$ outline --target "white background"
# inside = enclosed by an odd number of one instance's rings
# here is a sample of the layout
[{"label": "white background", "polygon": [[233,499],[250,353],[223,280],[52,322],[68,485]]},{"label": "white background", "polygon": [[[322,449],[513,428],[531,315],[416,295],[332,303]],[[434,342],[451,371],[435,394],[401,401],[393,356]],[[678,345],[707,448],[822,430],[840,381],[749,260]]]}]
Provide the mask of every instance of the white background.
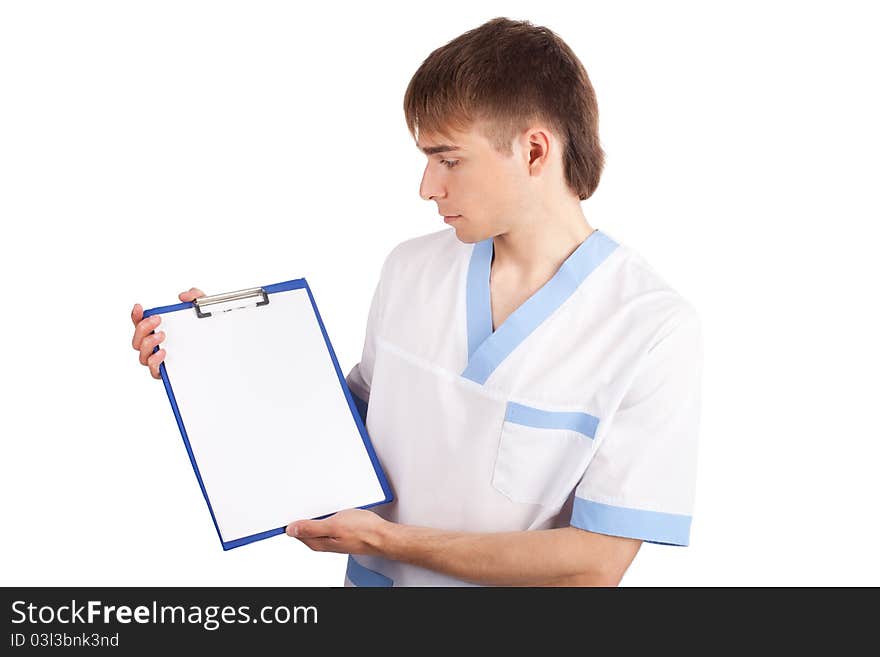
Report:
[{"label": "white background", "polygon": [[880,585],[877,557],[880,444],[878,425],[878,157],[877,24],[865,3],[576,3],[572,2],[453,2],[400,5],[268,2],[6,2],[0,5],[0,261],[4,291],[0,332],[3,348],[0,582],[11,585],[340,585],[346,556],[314,553],[283,535],[223,553],[161,384],[148,376],[131,347],[130,307],[168,304],[192,284],[214,293],[306,276],[345,372],[360,358],[368,306],[385,254],[404,239],[445,228],[434,206],[417,196],[424,160],[404,127],[401,97],[412,74],[432,49],[497,15],[529,20],[555,30],[583,60],[598,94],[607,167],[597,194],[583,205],[590,222],[633,248],[698,309],[704,323],[706,360],[697,499],[690,548],[643,545],[623,585]]}]

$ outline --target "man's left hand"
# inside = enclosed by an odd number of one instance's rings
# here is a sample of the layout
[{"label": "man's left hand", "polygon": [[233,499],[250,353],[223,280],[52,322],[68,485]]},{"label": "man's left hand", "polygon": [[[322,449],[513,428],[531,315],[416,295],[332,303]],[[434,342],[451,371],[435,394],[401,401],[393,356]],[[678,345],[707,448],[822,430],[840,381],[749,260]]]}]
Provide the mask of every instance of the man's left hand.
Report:
[{"label": "man's left hand", "polygon": [[386,539],[388,530],[392,524],[371,511],[362,509],[347,509],[321,520],[300,520],[290,523],[286,528],[286,534],[298,539],[314,551],[331,552],[380,556],[383,543]]}]

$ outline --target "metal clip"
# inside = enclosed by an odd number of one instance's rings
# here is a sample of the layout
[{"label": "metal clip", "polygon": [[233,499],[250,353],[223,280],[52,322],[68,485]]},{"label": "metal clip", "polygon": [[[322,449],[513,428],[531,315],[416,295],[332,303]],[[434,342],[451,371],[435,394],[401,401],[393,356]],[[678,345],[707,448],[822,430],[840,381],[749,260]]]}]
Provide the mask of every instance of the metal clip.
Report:
[{"label": "metal clip", "polygon": [[268,294],[260,287],[208,296],[200,297],[193,300],[194,307],[198,318],[207,318],[213,315],[209,312],[203,312],[203,308],[207,306],[228,302],[242,300],[257,297],[262,297],[262,300],[256,303],[257,307],[269,304]]}]

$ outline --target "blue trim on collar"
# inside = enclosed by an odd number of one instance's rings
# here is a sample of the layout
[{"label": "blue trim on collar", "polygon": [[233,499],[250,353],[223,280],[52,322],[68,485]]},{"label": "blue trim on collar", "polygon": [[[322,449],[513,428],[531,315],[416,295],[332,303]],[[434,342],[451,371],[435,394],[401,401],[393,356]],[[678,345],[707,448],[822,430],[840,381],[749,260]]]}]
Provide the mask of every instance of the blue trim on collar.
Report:
[{"label": "blue trim on collar", "polygon": [[493,238],[489,238],[474,244],[468,271],[466,299],[467,316],[468,360],[470,360],[476,350],[493,332],[491,312],[491,305],[489,281],[493,251]]},{"label": "blue trim on collar", "polygon": [[618,246],[616,242],[596,229],[563,263],[554,276],[510,315],[496,331],[492,333],[491,303],[489,281],[494,244],[492,238],[474,244],[468,272],[467,285],[468,363],[462,376],[480,384],[484,383],[511,352],[518,346],[576,291],[581,284]]}]

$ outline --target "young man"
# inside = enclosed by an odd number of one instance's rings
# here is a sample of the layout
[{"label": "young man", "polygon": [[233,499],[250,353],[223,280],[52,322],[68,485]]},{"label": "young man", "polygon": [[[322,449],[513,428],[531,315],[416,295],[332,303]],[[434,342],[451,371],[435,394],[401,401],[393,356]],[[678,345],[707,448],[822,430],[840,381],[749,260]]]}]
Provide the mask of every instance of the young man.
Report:
[{"label": "young man", "polygon": [[[369,510],[345,510],[326,519],[293,521],[286,530],[314,550],[349,553],[346,585],[617,585],[644,541],[687,546],[694,495],[700,388],[701,342],[698,318],[689,303],[665,284],[636,253],[588,224],[579,204],[596,190],[603,164],[596,99],[585,69],[565,43],[548,29],[499,17],[434,50],[414,75],[403,99],[407,125],[427,160],[419,194],[435,204],[450,228],[401,243],[387,257],[371,304],[362,359],[346,378],[365,416],[366,427],[395,494],[395,502]],[[135,347],[156,378],[165,352],[150,353],[163,337],[135,305]],[[180,295],[185,302],[202,293],[194,289]]]}]

